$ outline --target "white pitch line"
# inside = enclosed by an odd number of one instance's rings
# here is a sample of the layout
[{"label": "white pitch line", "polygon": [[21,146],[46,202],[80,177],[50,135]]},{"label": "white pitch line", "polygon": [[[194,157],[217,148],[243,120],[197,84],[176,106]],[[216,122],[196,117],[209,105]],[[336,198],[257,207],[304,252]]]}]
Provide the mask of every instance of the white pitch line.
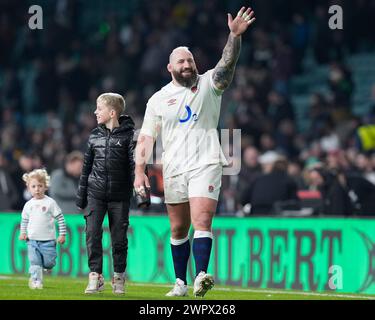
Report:
[{"label": "white pitch line", "polygon": [[[18,280],[17,277],[4,276],[0,276],[0,280],[7,280],[14,279]],[[26,278],[21,278],[24,279]]]},{"label": "white pitch line", "polygon": [[[236,288],[225,288],[217,287],[212,290],[219,291],[223,291],[246,292],[253,293],[276,294],[285,294],[296,295],[311,296],[334,297],[345,298],[362,299],[375,300],[375,297],[359,295],[341,294],[335,294],[323,293],[311,292],[287,291],[282,291],[263,289]],[[139,286],[146,286],[165,287],[169,287],[172,285],[162,284],[139,283],[133,283],[130,285]]]},{"label": "white pitch line", "polygon": [[[219,291],[227,291],[256,293],[273,294],[287,294],[294,295],[326,297],[334,297],[343,298],[360,299],[375,300],[375,297],[359,295],[324,293],[311,292],[289,291],[285,290],[285,291],[262,289],[237,288],[225,288],[217,287],[212,290]],[[162,287],[169,287],[174,284],[163,284],[147,283],[131,282],[130,286],[139,286]],[[18,276],[14,277],[10,276],[0,276],[0,279],[8,280],[12,279],[17,280],[24,280],[28,278],[22,277]],[[189,288],[193,288],[190,285]]]}]

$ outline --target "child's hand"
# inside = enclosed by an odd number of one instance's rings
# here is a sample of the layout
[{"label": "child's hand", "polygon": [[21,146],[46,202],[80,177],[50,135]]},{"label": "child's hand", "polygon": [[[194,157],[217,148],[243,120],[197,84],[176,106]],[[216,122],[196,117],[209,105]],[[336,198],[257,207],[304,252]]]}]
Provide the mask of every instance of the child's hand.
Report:
[{"label": "child's hand", "polygon": [[65,235],[60,235],[57,240],[58,243],[63,244],[65,243]]},{"label": "child's hand", "polygon": [[23,233],[21,235],[20,233],[19,240],[27,240],[27,235]]}]

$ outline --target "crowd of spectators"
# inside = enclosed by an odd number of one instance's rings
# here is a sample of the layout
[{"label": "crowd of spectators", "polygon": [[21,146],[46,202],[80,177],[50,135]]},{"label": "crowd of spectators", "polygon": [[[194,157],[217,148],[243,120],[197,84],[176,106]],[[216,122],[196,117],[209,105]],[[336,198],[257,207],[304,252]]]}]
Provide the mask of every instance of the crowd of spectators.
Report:
[{"label": "crowd of spectators", "polygon": [[[49,172],[62,169],[67,155],[73,151],[84,152],[88,135],[97,123],[93,113],[97,95],[108,90],[125,95],[127,111],[140,129],[148,97],[171,80],[166,68],[171,49],[182,44],[191,48],[200,72],[213,68],[220,58],[228,34],[226,12],[234,14],[244,4],[237,0],[214,0],[136,1],[131,13],[122,16],[121,3],[118,9],[96,14],[100,19],[85,25],[82,18],[85,11],[92,11],[100,0],[92,1],[92,6],[80,0],[59,0],[44,3],[43,30],[31,30],[28,26],[30,1],[0,1],[0,166],[0,196],[1,210],[20,210],[27,198],[21,175],[37,167],[46,167]],[[336,170],[358,174],[375,184],[375,154],[371,148],[364,148],[357,131],[360,126],[375,123],[375,86],[371,111],[362,118],[352,116],[352,98],[355,87],[351,71],[344,62],[346,57],[362,50],[374,51],[375,3],[369,0],[341,1],[253,0],[251,4],[257,15],[256,23],[243,38],[241,54],[232,86],[224,94],[219,128],[241,129],[242,166],[239,175],[224,176],[218,213],[239,214],[250,198],[254,183],[259,185],[259,176],[270,173],[262,171],[267,158],[266,153],[271,151],[283,158],[274,176],[283,176],[288,173],[287,181],[294,180],[292,199],[299,190],[318,188],[309,175],[312,168],[319,166],[327,170]],[[291,78],[305,73],[304,62],[308,48],[312,50],[316,65],[329,64],[330,72],[326,84],[330,91],[328,97],[318,93],[312,95],[309,114],[310,124],[307,132],[300,132],[296,126],[295,107],[291,102]],[[345,13],[343,30],[328,30],[328,9],[331,4],[341,5]],[[150,166],[154,199],[162,198],[162,182],[159,165]]]}]

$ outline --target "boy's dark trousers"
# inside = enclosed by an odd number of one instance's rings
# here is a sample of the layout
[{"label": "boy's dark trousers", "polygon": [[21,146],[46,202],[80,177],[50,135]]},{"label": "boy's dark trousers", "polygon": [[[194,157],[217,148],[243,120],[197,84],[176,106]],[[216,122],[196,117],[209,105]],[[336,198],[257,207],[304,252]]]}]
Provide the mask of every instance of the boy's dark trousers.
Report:
[{"label": "boy's dark trousers", "polygon": [[92,198],[88,198],[88,211],[85,215],[86,225],[86,242],[88,258],[88,264],[91,272],[102,273],[103,258],[102,241],[102,235],[103,231],[102,226],[105,215],[108,211],[108,218],[111,237],[114,272],[122,273],[125,272],[127,261],[127,255],[128,245],[127,232],[129,224],[129,201],[119,202],[109,202]]}]

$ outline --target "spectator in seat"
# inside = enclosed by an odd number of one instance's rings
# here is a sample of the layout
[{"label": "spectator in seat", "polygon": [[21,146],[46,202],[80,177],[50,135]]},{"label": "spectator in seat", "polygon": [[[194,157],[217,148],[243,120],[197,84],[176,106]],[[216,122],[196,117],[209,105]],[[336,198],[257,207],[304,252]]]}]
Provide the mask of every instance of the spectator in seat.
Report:
[{"label": "spectator in seat", "polygon": [[11,176],[7,171],[7,160],[1,152],[0,155],[0,211],[9,211],[13,209],[18,199],[17,189],[16,188]]},{"label": "spectator in seat", "polygon": [[254,181],[245,192],[241,201],[243,206],[249,203],[251,206],[250,214],[261,215],[265,215],[276,214],[275,209],[275,204],[283,202],[293,202],[297,205],[298,204],[297,185],[295,181],[288,175],[287,170],[288,163],[286,159],[273,151],[269,151],[262,155],[259,160],[264,168],[264,173],[254,180]]},{"label": "spectator in seat", "polygon": [[310,185],[315,187],[321,192],[323,199],[323,203],[322,214],[326,215],[347,216],[359,215],[362,216],[375,216],[375,205],[374,201],[375,193],[375,186],[361,175],[345,173],[340,170],[328,170],[324,168],[315,168],[310,170],[309,177]]},{"label": "spectator in seat", "polygon": [[83,162],[83,154],[79,151],[73,151],[67,155],[64,164],[64,168],[54,170],[51,174],[51,181],[50,194],[53,199],[57,202],[61,209],[64,214],[69,213],[81,213],[76,206],[76,196],[78,188],[79,178],[82,170]]}]

